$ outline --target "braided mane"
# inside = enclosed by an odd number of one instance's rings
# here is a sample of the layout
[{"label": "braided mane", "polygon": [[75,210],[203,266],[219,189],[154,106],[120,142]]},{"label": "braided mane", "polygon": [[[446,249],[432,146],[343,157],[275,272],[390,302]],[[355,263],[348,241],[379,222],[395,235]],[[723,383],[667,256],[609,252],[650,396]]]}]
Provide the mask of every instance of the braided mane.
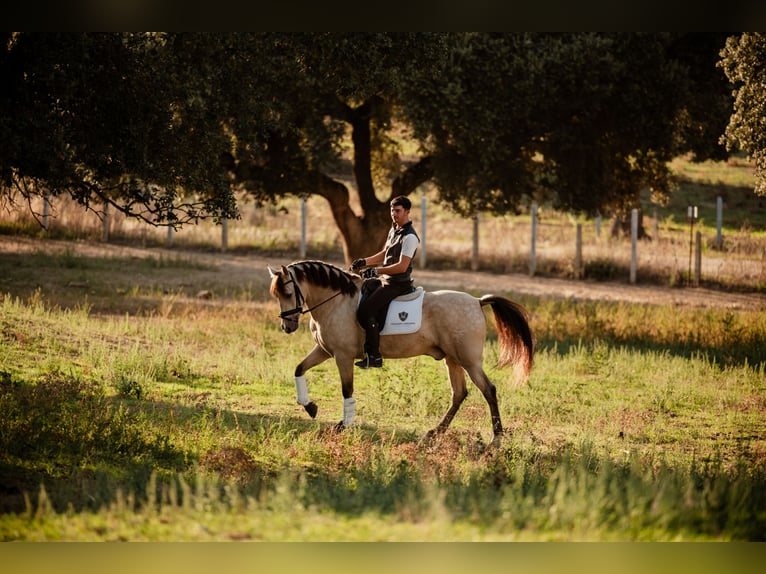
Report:
[{"label": "braided mane", "polygon": [[306,281],[316,286],[328,288],[341,292],[346,295],[356,295],[359,289],[355,280],[359,280],[357,276],[350,274],[338,267],[332,264],[316,260],[307,260],[291,263],[288,267],[293,270],[294,275],[297,281]]}]

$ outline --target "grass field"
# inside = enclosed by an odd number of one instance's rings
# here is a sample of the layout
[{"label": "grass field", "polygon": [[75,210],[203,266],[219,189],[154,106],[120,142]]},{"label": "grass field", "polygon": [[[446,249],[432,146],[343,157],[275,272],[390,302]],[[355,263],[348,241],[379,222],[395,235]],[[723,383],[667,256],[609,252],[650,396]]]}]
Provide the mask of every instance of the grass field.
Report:
[{"label": "grass field", "polygon": [[[292,370],[312,345],[305,323],[291,337],[279,331],[276,302],[267,296],[268,274],[258,268],[244,281],[194,253],[219,251],[220,229],[206,225],[174,235],[174,256],[152,251],[167,242],[167,232],[112,221],[113,241],[138,248],[143,256],[85,254],[80,247],[99,238],[99,225],[60,205],[53,227],[43,236],[20,214],[4,217],[1,231],[33,241],[28,252],[0,251],[0,541],[135,541],[762,541],[766,533],[766,311],[570,299],[503,292],[526,306],[537,338],[537,359],[527,386],[513,386],[509,371],[493,368],[498,351],[491,324],[484,365],[496,385],[507,434],[501,448],[489,448],[490,424],[486,403],[473,388],[448,433],[428,444],[419,439],[439,421],[451,398],[444,365],[427,358],[388,361],[384,370],[356,374],[357,425],[340,434],[332,429],[343,413],[336,368],[330,362],[308,372],[311,394],[321,410],[314,421],[296,404]],[[699,202],[705,235],[711,236],[710,198],[726,195],[725,248],[706,248],[706,258],[722,261],[706,285],[759,293],[766,283],[763,253],[765,221],[762,199],[747,195],[748,163],[695,165],[680,163],[682,189],[668,206],[657,206],[659,237],[643,250],[641,281],[681,287],[688,249],[685,204]],[[229,228],[230,252],[274,254],[296,260],[300,205],[287,202],[278,209],[249,211]],[[498,271],[523,269],[528,222],[522,217],[482,218],[481,268]],[[431,261],[436,268],[469,268],[472,222],[454,220],[446,210],[429,202],[433,222]],[[549,213],[542,218],[541,274],[569,277],[574,219]],[[596,238],[589,221],[589,261],[602,280],[624,281],[624,241]],[[339,259],[339,244],[327,218],[310,219],[308,257]],[[53,254],[49,237],[64,239],[72,246]]]},{"label": "grass field", "polygon": [[[334,367],[325,364],[309,372],[311,391],[321,410],[313,422],[295,402],[291,371],[311,346],[305,326],[292,337],[279,332],[275,302],[267,298],[265,273],[255,274],[251,285],[230,285],[211,268],[180,257],[175,260],[47,256],[42,251],[29,258],[0,257],[5,279],[0,344],[0,505],[1,540],[333,540],[364,541],[529,540],[761,540],[766,532],[766,439],[765,416],[766,312],[691,309],[615,303],[580,303],[552,298],[524,298],[538,337],[538,358],[528,386],[510,386],[509,373],[491,368],[497,353],[494,339],[488,344],[486,362],[490,377],[498,384],[501,412],[509,435],[500,449],[486,448],[491,435],[487,409],[478,392],[471,393],[448,434],[431,444],[420,443],[420,437],[439,420],[450,398],[443,365],[427,358],[389,362],[383,372],[357,374],[358,426],[338,435],[331,428],[341,415],[340,389]],[[218,280],[215,299],[202,299],[158,287],[180,277],[190,292]],[[23,298],[12,293],[30,272],[47,279],[44,287]],[[98,308],[70,293],[86,282]]]}]

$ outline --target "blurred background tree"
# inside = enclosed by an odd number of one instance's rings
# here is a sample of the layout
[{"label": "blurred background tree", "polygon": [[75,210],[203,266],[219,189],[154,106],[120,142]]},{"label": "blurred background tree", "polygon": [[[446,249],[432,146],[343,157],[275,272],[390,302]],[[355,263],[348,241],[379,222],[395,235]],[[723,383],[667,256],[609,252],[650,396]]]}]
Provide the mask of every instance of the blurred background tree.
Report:
[{"label": "blurred background tree", "polygon": [[[700,160],[725,157],[728,151],[720,139],[732,111],[732,87],[718,62],[725,45],[733,61],[742,58],[737,38],[718,33],[4,33],[0,65],[0,174],[6,201],[67,193],[88,208],[99,210],[105,204],[156,225],[183,225],[209,216],[216,219],[237,217],[237,199],[243,192],[258,203],[276,203],[281,197],[318,195],[326,199],[339,231],[347,261],[380,248],[390,225],[388,201],[397,194],[411,194],[428,181],[436,186],[439,201],[459,214],[520,212],[533,200],[576,213],[625,215],[647,189],[661,202],[674,188],[667,161],[685,152]],[[728,141],[749,150],[730,124]]]}]

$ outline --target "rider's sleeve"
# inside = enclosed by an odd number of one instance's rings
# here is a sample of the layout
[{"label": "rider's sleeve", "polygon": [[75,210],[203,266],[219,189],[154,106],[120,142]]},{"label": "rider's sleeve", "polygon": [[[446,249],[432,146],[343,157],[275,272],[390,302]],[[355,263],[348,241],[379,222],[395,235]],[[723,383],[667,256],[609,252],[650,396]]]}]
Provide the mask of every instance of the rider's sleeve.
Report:
[{"label": "rider's sleeve", "polygon": [[404,255],[413,258],[416,251],[419,245],[419,241],[416,235],[412,234],[408,234],[403,238],[402,243],[401,255]]}]

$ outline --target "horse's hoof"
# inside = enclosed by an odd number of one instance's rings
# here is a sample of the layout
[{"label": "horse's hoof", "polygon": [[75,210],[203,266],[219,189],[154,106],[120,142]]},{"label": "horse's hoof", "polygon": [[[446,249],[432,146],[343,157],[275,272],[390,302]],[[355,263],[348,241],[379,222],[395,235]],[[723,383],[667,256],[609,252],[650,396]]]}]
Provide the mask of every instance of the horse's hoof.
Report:
[{"label": "horse's hoof", "polygon": [[437,435],[438,431],[434,429],[427,431],[425,435],[424,434],[418,442],[423,445],[427,445],[431,443]]},{"label": "horse's hoof", "polygon": [[305,405],[304,404],[304,408],[308,414],[309,414],[312,419],[316,417],[318,410],[318,408],[316,404],[312,401]]},{"label": "horse's hoof", "polygon": [[339,422],[333,427],[336,432],[341,432],[345,430],[346,428],[346,426],[342,420]]}]

